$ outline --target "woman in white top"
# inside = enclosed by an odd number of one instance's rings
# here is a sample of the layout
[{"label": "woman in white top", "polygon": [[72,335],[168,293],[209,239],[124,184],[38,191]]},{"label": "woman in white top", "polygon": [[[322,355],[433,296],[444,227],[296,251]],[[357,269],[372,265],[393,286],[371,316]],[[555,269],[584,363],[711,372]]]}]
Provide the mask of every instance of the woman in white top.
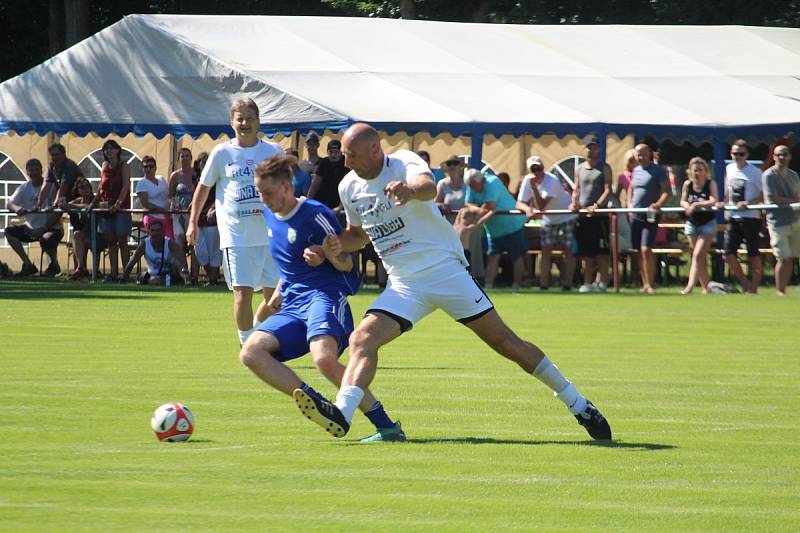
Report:
[{"label": "woman in white top", "polygon": [[[465,205],[466,189],[467,185],[464,179],[465,163],[456,155],[452,155],[443,163],[447,176],[437,183],[435,202],[437,206],[451,224],[456,222],[457,214]],[[475,278],[484,278],[483,254],[480,231],[473,231],[464,237],[469,240],[465,246],[470,264],[470,271]]]},{"label": "woman in white top", "polygon": [[168,197],[169,187],[164,177],[160,175],[156,176],[156,160],[150,155],[142,157],[142,163],[144,174],[144,178],[137,183],[135,191],[140,202],[143,208],[148,209],[149,213],[144,216],[144,223],[145,227],[149,227],[150,221],[156,219],[162,221],[164,233],[167,237],[174,238],[172,220],[169,214],[169,201]]}]

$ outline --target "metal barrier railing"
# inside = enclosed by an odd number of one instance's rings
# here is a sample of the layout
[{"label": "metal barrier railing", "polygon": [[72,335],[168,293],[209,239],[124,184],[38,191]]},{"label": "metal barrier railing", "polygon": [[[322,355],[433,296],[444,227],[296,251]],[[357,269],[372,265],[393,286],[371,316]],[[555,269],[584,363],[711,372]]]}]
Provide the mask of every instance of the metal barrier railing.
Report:
[{"label": "metal barrier railing", "polygon": [[[584,209],[576,210],[561,209],[543,210],[534,209],[530,210],[533,216],[548,214],[610,214],[610,237],[612,260],[612,270],[613,282],[615,290],[619,291],[619,270],[618,229],[617,215],[630,213],[645,214],[655,212],[649,208],[598,208],[592,211]],[[741,209],[731,205],[698,208],[696,211],[716,212],[733,212],[747,210],[769,211],[774,210],[789,210],[800,211],[800,202],[788,204],[750,204]],[[93,256],[97,253],[96,214],[112,212],[107,208],[96,208],[89,212],[90,216],[91,238]],[[73,213],[86,214],[87,208],[70,208],[66,209],[53,209],[26,211],[26,213],[39,213],[43,212],[68,214]],[[657,212],[682,214],[686,211],[681,207],[662,207]],[[511,210],[499,210],[494,213],[500,215],[527,215],[525,211],[515,209]],[[123,212],[145,214],[152,213],[147,209],[119,209],[114,212]],[[156,214],[187,214],[189,210],[170,210]],[[0,209],[0,216],[17,215],[13,211],[6,209]],[[92,268],[92,281],[96,281],[96,270]]]}]

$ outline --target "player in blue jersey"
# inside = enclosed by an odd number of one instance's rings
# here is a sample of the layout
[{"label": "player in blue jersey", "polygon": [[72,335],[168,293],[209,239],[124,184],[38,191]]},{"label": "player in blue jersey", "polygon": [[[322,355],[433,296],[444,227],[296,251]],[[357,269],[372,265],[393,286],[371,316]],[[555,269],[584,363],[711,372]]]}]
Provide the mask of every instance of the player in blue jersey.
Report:
[{"label": "player in blue jersey", "polygon": [[[348,339],[354,328],[353,320],[347,297],[359,290],[360,278],[351,254],[342,252],[338,236],[342,229],[336,217],[328,207],[314,200],[293,197],[291,157],[276,156],[261,163],[256,167],[255,183],[262,201],[268,208],[263,211],[271,238],[271,253],[280,271],[280,284],[268,304],[275,312],[260,325],[243,346],[240,356],[241,362],[270,386],[290,396],[296,388],[313,397],[321,397],[316,391],[305,383],[284,362],[300,357],[310,352],[314,363],[321,373],[336,386],[340,386],[345,368],[337,359],[348,345]],[[367,390],[359,406],[376,428],[376,433],[361,442],[404,441],[405,437],[400,424],[390,419],[379,401]]]}]

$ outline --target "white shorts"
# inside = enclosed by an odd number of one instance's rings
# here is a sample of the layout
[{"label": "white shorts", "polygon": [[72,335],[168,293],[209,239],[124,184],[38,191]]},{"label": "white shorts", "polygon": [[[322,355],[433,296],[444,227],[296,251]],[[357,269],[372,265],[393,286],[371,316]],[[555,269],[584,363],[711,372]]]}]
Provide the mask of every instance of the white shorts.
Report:
[{"label": "white shorts", "polygon": [[224,263],[224,275],[229,289],[231,290],[235,287],[250,287],[257,290],[267,287],[272,288],[276,287],[280,276],[279,271],[271,255],[269,244],[260,246],[240,247],[235,246],[223,249]]},{"label": "white shorts", "polygon": [[220,268],[222,261],[222,252],[220,249],[220,238],[217,226],[200,226],[198,236],[197,243],[195,246],[195,254],[200,265]]},{"label": "white shorts", "polygon": [[454,319],[465,324],[482,316],[494,308],[488,296],[462,265],[454,261],[447,269],[438,269],[419,278],[407,281],[390,277],[386,289],[369,307],[367,312],[378,311],[394,319],[400,324],[402,331],[407,331],[417,322],[437,309],[441,309]]}]

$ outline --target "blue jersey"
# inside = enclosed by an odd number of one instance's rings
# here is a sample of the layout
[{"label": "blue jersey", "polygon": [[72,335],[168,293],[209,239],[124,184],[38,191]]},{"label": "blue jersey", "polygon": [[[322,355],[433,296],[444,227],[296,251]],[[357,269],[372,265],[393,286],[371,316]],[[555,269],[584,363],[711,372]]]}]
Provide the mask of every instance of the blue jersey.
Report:
[{"label": "blue jersey", "polygon": [[340,272],[327,261],[316,267],[308,266],[303,257],[304,249],[311,245],[321,245],[327,234],[341,234],[342,228],[334,213],[326,206],[312,199],[302,198],[294,209],[284,217],[279,217],[268,209],[263,210],[271,239],[270,246],[272,255],[281,273],[281,292],[284,296],[306,292],[309,289],[337,292],[341,294],[352,295],[356,293],[360,284],[360,276],[355,261],[351,272]]}]

